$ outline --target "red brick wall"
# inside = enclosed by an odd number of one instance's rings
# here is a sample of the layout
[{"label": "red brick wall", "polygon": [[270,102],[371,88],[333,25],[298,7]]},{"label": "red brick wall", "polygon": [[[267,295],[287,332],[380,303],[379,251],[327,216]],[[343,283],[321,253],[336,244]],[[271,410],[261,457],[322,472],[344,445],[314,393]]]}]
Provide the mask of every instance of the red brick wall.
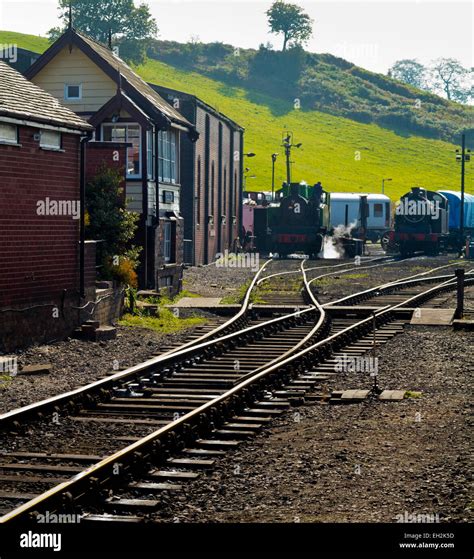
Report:
[{"label": "red brick wall", "polygon": [[59,296],[63,289],[73,290],[78,288],[79,278],[79,219],[74,219],[70,216],[42,216],[37,214],[37,202],[46,199],[79,201],[79,136],[63,133],[62,138],[64,152],[58,152],[42,150],[32,136],[39,130],[29,127],[19,127],[19,142],[22,147],[0,145],[0,183],[1,187],[0,220],[0,307],[37,302]]},{"label": "red brick wall", "polygon": [[[219,176],[219,119],[198,106],[196,117],[196,127],[200,134],[195,146],[194,172],[195,180],[194,238],[195,256],[195,264],[207,263],[213,261],[217,252],[227,249],[232,250],[233,242],[238,234],[238,223],[231,225],[233,214],[239,218],[240,212],[240,160],[232,161],[235,151],[240,152],[240,132],[235,132],[222,120],[222,145],[221,172]],[[209,142],[208,205],[206,209],[206,114],[209,114]],[[198,173],[199,159],[201,163],[201,189],[198,188]],[[214,215],[214,226],[208,225],[208,215]],[[206,238],[208,243],[207,260],[205,256],[205,247]],[[220,215],[226,215],[226,223],[222,224]],[[221,246],[218,245],[219,235],[218,227],[221,231]],[[212,183],[212,166],[214,162],[214,183]],[[233,208],[231,211],[230,202],[232,189]],[[232,134],[234,138],[233,150],[231,144],[231,138]],[[226,179],[225,197],[224,194],[224,175]],[[219,196],[221,200],[221,211],[219,214]],[[200,209],[200,219],[198,222],[198,204]],[[212,190],[214,190],[214,202],[212,205]],[[236,173],[235,177],[232,168]]]},{"label": "red brick wall", "polygon": [[117,170],[122,174],[123,178],[121,185],[125,190],[125,168],[127,144],[122,143],[88,142],[86,149],[86,181],[94,177],[103,165]]}]

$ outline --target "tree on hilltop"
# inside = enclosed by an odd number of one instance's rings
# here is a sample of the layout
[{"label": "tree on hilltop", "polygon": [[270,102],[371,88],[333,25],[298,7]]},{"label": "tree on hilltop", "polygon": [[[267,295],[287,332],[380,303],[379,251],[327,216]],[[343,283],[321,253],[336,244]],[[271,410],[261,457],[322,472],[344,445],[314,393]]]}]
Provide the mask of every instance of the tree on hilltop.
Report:
[{"label": "tree on hilltop", "polygon": [[149,40],[155,37],[158,31],[156,21],[152,16],[147,5],[143,3],[136,7],[133,0],[59,0],[60,17],[64,26],[51,29],[48,33],[49,38],[54,41],[65,31],[69,24],[69,10],[71,5],[73,25],[76,29],[101,42],[107,44],[110,33],[115,44],[119,49],[120,56],[125,60],[136,63],[141,63],[144,59]]},{"label": "tree on hilltop", "polygon": [[448,100],[457,101],[461,103],[466,103],[473,97],[472,84],[472,70],[465,69],[460,62],[451,58],[441,58],[434,61],[431,70],[433,90],[443,91]]},{"label": "tree on hilltop", "polygon": [[284,39],[282,51],[285,51],[289,42],[295,45],[301,45],[306,43],[312,35],[312,19],[304,12],[302,8],[294,4],[288,4],[281,0],[276,0],[266,13],[271,32],[275,34],[283,34]]}]

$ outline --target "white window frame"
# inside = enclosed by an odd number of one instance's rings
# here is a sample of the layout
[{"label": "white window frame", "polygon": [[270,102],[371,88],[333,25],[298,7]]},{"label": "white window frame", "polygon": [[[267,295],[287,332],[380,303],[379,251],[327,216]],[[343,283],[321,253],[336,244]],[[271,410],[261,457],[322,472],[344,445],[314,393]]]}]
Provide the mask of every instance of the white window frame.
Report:
[{"label": "white window frame", "polygon": [[[179,143],[180,139],[179,132],[172,128],[170,130],[164,131],[159,131],[158,138],[158,166],[159,182],[166,184],[179,184]],[[168,166],[169,164],[170,173],[170,177],[165,177],[164,166],[165,161]],[[172,155],[172,148],[173,144],[175,149]],[[174,137],[174,144],[171,140],[171,137]],[[174,173],[170,170],[173,169]]]},{"label": "white window frame", "polygon": [[135,179],[142,178],[143,167],[142,163],[142,130],[141,126],[137,123],[133,122],[119,122],[115,123],[103,123],[101,134],[104,139],[104,132],[106,128],[125,128],[125,137],[124,141],[128,143],[128,127],[138,127],[139,133],[139,171],[136,175],[128,172],[128,150],[134,148],[127,148],[127,156],[126,177],[130,179]]},{"label": "white window frame", "polygon": [[155,132],[152,128],[147,131],[147,175],[148,179],[153,180],[155,179],[155,167],[156,155],[155,136]]},{"label": "white window frame", "polygon": [[15,139],[14,140],[7,137],[8,136],[2,137],[0,133],[0,144],[14,145],[18,145],[18,135],[19,133],[18,126],[13,124],[2,122],[0,122],[0,129],[3,125],[4,126],[14,131],[15,135]]},{"label": "white window frame", "polygon": [[[64,99],[67,101],[77,101],[82,99],[82,83],[78,84],[73,84],[69,83],[64,85]],[[73,97],[69,95],[69,87],[78,87],[79,89],[79,96],[77,97]]]},{"label": "white window frame", "polygon": [[[52,130],[40,130],[39,135],[40,133],[40,138],[39,142],[40,148],[48,150],[61,151],[62,147],[62,137],[61,132]],[[59,140],[59,144],[55,144],[49,143],[45,140],[44,141],[43,137],[48,134],[54,134]]]}]

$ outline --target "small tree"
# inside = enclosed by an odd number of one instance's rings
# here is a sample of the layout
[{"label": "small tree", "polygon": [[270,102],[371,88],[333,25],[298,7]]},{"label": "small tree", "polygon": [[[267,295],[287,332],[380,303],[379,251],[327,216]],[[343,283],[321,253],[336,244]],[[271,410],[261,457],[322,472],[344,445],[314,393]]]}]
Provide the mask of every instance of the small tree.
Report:
[{"label": "small tree", "polygon": [[106,275],[110,275],[123,282],[135,287],[137,281],[135,270],[138,264],[138,259],[141,249],[129,244],[134,236],[138,226],[139,215],[124,209],[124,194],[123,189],[120,185],[122,178],[119,172],[104,165],[99,170],[95,177],[86,184],[86,201],[87,217],[86,234],[89,239],[103,240],[104,244],[102,254],[104,271]]},{"label": "small tree", "polygon": [[467,103],[472,97],[472,83],[471,85],[472,69],[471,71],[463,67],[459,61],[451,58],[441,58],[435,60],[431,68],[432,86],[435,90],[443,91],[448,100],[453,100],[463,103]]},{"label": "small tree", "polygon": [[404,59],[395,62],[395,64],[388,70],[388,75],[393,78],[423,90],[426,86],[426,68],[415,59]]},{"label": "small tree", "polygon": [[285,51],[289,42],[298,45],[304,44],[308,41],[312,34],[312,20],[298,5],[285,3],[281,0],[277,0],[266,13],[268,17],[268,22],[272,33],[278,34],[283,33],[284,40],[282,50]]}]

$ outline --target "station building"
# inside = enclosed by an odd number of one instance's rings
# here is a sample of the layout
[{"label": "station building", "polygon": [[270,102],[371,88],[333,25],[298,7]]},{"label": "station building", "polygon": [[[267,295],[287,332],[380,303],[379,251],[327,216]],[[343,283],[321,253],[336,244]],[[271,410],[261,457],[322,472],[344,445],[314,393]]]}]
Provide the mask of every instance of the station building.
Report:
[{"label": "station building", "polygon": [[112,50],[71,27],[26,71],[25,76],[95,127],[88,153],[95,142],[126,142],[129,146],[126,151],[125,172],[125,193],[128,209],[140,213],[139,229],[134,243],[142,248],[138,287],[152,289],[166,288],[172,293],[177,293],[181,284],[183,257],[184,221],[180,211],[182,168],[180,163],[181,143],[189,140],[191,144],[197,140],[198,134],[194,125],[160,96],[158,92],[143,80],[123,61]]},{"label": "station building", "polygon": [[197,97],[180,91],[153,84],[149,85],[192,123],[199,135],[198,141],[193,142],[187,137],[183,138],[181,158],[181,211],[184,218],[184,251],[186,263],[194,265],[206,264],[215,260],[217,254],[227,250],[232,251],[239,234],[242,215],[242,169],[244,128]]}]

